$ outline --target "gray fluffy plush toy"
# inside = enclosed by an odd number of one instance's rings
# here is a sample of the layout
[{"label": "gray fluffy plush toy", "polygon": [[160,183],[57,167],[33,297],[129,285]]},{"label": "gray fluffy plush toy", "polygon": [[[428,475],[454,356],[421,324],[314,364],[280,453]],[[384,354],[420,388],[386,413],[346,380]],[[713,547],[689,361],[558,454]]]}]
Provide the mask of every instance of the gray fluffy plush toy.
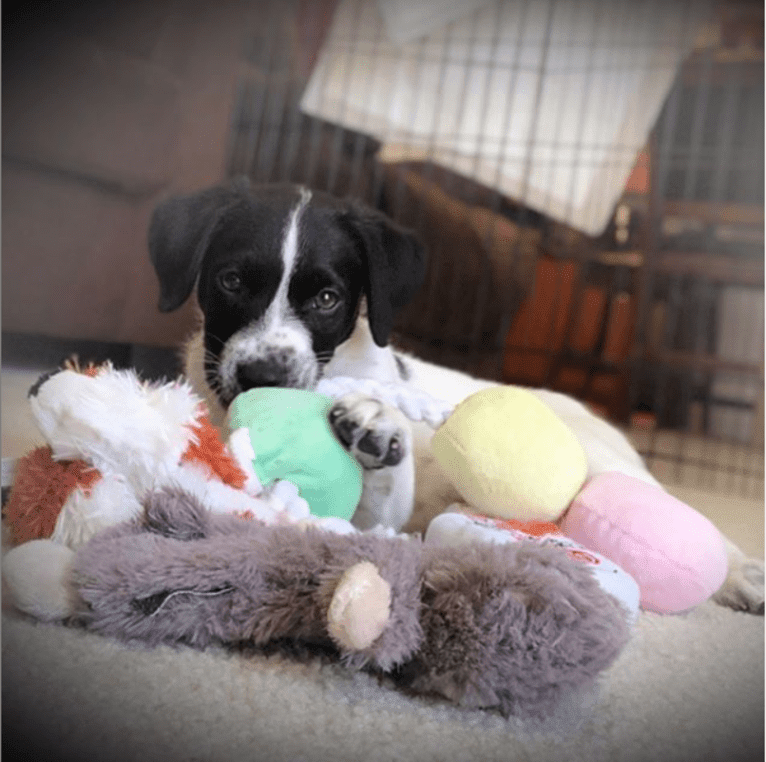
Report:
[{"label": "gray fluffy plush toy", "polygon": [[[210,513],[185,493],[165,491],[151,494],[140,519],[102,531],[76,553],[71,577],[80,598],[77,619],[87,628],[122,639],[138,639],[151,643],[184,643],[201,649],[211,644],[245,644],[261,647],[299,645],[333,654],[349,667],[387,673],[403,688],[419,694],[439,694],[461,705],[499,710],[503,715],[544,716],[551,713],[565,694],[589,684],[614,661],[628,639],[627,616],[617,601],[602,590],[585,566],[570,560],[562,549],[530,543],[496,546],[483,543],[456,548],[435,547],[416,539],[365,534],[340,535],[310,527],[270,526],[233,516]],[[365,595],[375,600],[365,608]]]}]

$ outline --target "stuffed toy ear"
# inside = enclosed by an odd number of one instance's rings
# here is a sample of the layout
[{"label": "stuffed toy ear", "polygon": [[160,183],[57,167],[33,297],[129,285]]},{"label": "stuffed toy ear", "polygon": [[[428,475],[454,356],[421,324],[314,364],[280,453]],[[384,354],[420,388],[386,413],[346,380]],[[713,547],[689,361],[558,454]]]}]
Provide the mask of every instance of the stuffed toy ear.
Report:
[{"label": "stuffed toy ear", "polygon": [[167,537],[183,541],[194,541],[206,537],[209,531],[209,520],[210,514],[197,499],[179,489],[167,488],[150,493],[146,499],[142,525],[149,531]]},{"label": "stuffed toy ear", "polygon": [[229,184],[186,195],[173,197],[160,204],[153,213],[149,228],[149,238],[148,242],[150,257],[160,283],[159,311],[168,312],[181,306],[190,295],[199,274],[203,259],[223,214],[240,200],[249,186],[248,178],[238,178]]},{"label": "stuffed toy ear", "polygon": [[372,209],[354,204],[341,219],[359,243],[366,266],[365,292],[367,297],[369,323],[374,341],[380,346],[386,345],[398,311],[410,301],[422,283],[425,273],[425,251],[415,235],[401,227],[382,214]]}]

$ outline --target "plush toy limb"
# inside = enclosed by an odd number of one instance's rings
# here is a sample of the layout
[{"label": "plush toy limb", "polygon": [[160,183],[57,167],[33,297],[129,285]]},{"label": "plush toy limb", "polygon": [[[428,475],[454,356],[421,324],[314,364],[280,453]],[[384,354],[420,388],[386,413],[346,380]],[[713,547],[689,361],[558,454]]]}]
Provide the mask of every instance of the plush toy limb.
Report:
[{"label": "plush toy limb", "polygon": [[[370,664],[387,670],[407,659],[420,644],[418,567],[421,543],[409,539],[377,537],[356,533],[349,536],[292,525],[267,525],[230,515],[210,513],[194,496],[179,491],[163,490],[148,496],[144,516],[101,532],[76,554],[72,578],[84,603],[79,614],[84,625],[102,633],[127,639],[140,638],[154,644],[181,641],[200,648],[213,643],[252,642],[256,647],[285,640],[338,648],[343,661],[354,667]],[[327,616],[331,606],[351,634],[344,645],[329,634]],[[358,575],[363,563],[368,561],[377,573]],[[392,593],[387,617],[384,593],[389,586]],[[359,600],[353,599],[361,578],[364,590]],[[372,593],[372,606],[364,607],[368,593]],[[347,570],[359,567],[345,578]]]},{"label": "plush toy limb", "polygon": [[73,614],[76,608],[76,595],[68,581],[68,573],[75,555],[74,551],[62,545],[49,540],[32,540],[8,551],[2,562],[2,576],[16,608],[43,621],[59,621],[67,618]]},{"label": "plush toy limb", "polygon": [[128,483],[120,475],[111,473],[102,477],[89,489],[75,489],[64,504],[58,516],[50,539],[73,550],[77,550],[95,534],[102,529],[135,517],[140,513],[142,506]]},{"label": "plush toy limb", "polygon": [[311,516],[308,504],[300,495],[298,487],[291,482],[284,480],[279,480],[263,493],[274,509],[281,515],[285,515],[291,523],[307,519]]},{"label": "plush toy limb", "polygon": [[248,428],[243,427],[233,431],[229,437],[227,444],[229,451],[247,477],[243,490],[254,496],[258,495],[263,491],[263,486],[253,467],[253,462],[256,456],[252,444]]},{"label": "plush toy limb", "polygon": [[564,695],[591,686],[599,673],[613,662],[628,641],[629,631],[624,610],[613,597],[605,593],[583,565],[573,562],[562,549],[525,542],[508,545],[473,543],[453,548],[428,546],[424,548],[421,623],[424,631],[423,644],[410,662],[393,677],[402,686],[420,693],[437,693],[465,707],[496,708],[504,715],[545,717],[553,713]]},{"label": "plush toy limb", "polygon": [[438,428],[453,412],[454,406],[442,400],[402,384],[380,382],[372,379],[363,379],[338,376],[320,380],[316,388],[317,392],[336,398],[355,392],[363,393],[398,409],[412,421],[424,421],[434,428]]},{"label": "plush toy limb", "polygon": [[340,581],[332,599],[328,612],[328,630],[331,636],[341,647],[351,650],[361,650],[370,647],[383,631],[390,618],[391,587],[379,574],[377,569],[371,562],[360,562],[346,571]]},{"label": "plush toy limb", "polygon": [[561,528],[566,536],[607,557],[634,577],[640,589],[641,608],[659,613],[677,613],[701,604],[715,593],[725,581],[729,567],[726,544],[720,533],[710,520],[659,487],[619,472],[606,472],[591,479],[575,498],[561,522]]}]

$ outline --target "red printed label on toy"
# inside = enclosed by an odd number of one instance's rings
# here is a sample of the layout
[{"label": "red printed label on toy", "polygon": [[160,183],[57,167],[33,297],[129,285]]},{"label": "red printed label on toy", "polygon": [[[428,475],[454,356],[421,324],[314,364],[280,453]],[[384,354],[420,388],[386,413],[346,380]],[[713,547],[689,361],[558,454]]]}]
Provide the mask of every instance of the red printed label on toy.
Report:
[{"label": "red printed label on toy", "polygon": [[576,543],[564,537],[560,529],[556,524],[536,520],[524,521],[509,519],[501,519],[480,514],[465,514],[475,525],[505,531],[519,541],[534,539],[544,545],[554,545],[567,549],[567,555],[574,560],[596,566],[601,564],[600,558]]},{"label": "red printed label on toy", "polygon": [[591,552],[572,540],[562,537],[547,537],[542,539],[542,544],[547,545],[553,545],[567,549],[567,555],[574,560],[593,565],[600,565],[602,561],[600,556]]},{"label": "red printed label on toy", "polygon": [[568,550],[568,556],[572,559],[591,564],[596,565],[601,563],[600,559],[586,551],[582,550]]},{"label": "red printed label on toy", "polygon": [[572,559],[579,562],[590,564],[596,566],[601,564],[601,559],[586,550],[582,549],[569,548],[567,551],[567,555]]},{"label": "red printed label on toy", "polygon": [[486,526],[510,532],[519,539],[525,539],[529,537],[541,537],[553,534],[562,535],[561,531],[557,525],[550,522],[545,522],[537,520],[524,521],[509,519],[502,519],[488,516],[481,514],[472,514],[464,514],[473,521],[477,526]]}]

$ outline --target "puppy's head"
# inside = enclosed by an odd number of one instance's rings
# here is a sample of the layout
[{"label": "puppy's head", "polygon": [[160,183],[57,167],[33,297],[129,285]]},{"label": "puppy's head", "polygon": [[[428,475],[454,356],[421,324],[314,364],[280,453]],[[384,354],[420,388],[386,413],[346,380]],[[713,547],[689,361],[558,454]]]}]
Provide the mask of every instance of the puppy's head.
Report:
[{"label": "puppy's head", "polygon": [[167,200],[154,211],[149,232],[149,252],[160,282],[160,310],[173,311],[187,300],[197,284],[197,300],[204,316],[205,370],[208,382],[225,406],[241,391],[257,386],[313,387],[337,347],[350,336],[356,322],[361,297],[366,297],[369,323],[374,341],[382,347],[387,343],[397,311],[410,300],[424,278],[424,252],[415,237],[372,209],[293,185],[252,186],[240,178],[228,184]]}]

